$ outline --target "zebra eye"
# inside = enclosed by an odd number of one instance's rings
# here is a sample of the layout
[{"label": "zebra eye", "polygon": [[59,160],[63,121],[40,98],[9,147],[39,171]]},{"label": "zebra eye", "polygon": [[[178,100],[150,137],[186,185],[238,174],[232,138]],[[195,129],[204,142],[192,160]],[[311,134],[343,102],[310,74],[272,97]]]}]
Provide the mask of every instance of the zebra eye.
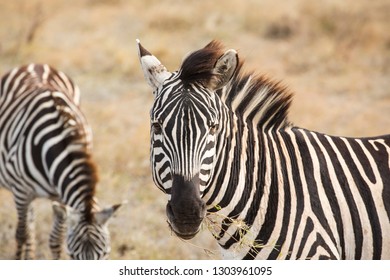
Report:
[{"label": "zebra eye", "polygon": [[152,129],[155,134],[161,134],[162,130],[161,124],[158,122],[153,122],[152,125]]},{"label": "zebra eye", "polygon": [[215,123],[211,125],[209,131],[210,134],[213,135],[217,132],[219,125],[216,123]]}]

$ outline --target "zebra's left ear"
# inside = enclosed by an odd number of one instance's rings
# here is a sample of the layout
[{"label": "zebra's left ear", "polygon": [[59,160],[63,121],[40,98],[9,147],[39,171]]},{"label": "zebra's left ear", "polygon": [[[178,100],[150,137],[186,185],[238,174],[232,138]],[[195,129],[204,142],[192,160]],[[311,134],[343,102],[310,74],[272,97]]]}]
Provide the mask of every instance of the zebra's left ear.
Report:
[{"label": "zebra's left ear", "polygon": [[66,206],[56,201],[53,201],[52,204],[53,212],[57,219],[64,220],[67,218],[67,211]]},{"label": "zebra's left ear", "polygon": [[159,60],[141,45],[139,40],[137,38],[138,52],[141,65],[145,78],[149,85],[153,88],[153,92],[155,92],[171,74]]},{"label": "zebra's left ear", "polygon": [[95,217],[96,221],[99,225],[103,225],[106,224],[110,217],[116,212],[118,208],[126,202],[122,202],[124,203],[117,204],[110,207],[104,209],[96,213],[95,212]]},{"label": "zebra's left ear", "polygon": [[63,220],[67,219],[67,225],[69,229],[71,229],[75,227],[79,221],[81,216],[79,212],[72,208],[68,206],[55,201],[52,204],[53,211],[56,218],[56,219]]},{"label": "zebra's left ear", "polygon": [[238,66],[238,61],[239,63],[237,51],[232,49],[229,49],[218,59],[213,69],[213,76],[209,83],[208,87],[213,90],[217,90],[217,89],[221,88],[227,84],[233,76]]}]

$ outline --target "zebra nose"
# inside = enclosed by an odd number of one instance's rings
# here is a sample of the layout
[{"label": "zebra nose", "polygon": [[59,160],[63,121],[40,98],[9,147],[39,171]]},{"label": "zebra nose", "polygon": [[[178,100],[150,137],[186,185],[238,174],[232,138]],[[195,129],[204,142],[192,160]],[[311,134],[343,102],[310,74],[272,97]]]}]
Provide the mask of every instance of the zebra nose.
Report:
[{"label": "zebra nose", "polygon": [[185,223],[189,223],[203,220],[205,216],[206,209],[205,204],[202,200],[197,200],[189,203],[187,199],[184,203],[175,204],[168,202],[166,209],[169,218],[178,222]]},{"label": "zebra nose", "polygon": [[200,226],[206,213],[206,208],[205,203],[200,199],[199,183],[198,185],[199,179],[196,178],[192,180],[186,180],[181,176],[175,175],[173,178],[171,194],[171,199],[168,203],[166,209],[169,224],[176,235],[185,239],[189,239],[196,235],[200,228]]}]

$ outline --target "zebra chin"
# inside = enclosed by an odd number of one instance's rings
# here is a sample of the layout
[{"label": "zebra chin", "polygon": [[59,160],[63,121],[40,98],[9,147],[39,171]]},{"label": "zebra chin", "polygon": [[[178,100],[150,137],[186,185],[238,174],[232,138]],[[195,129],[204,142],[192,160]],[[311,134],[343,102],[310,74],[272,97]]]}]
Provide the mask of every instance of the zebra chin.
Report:
[{"label": "zebra chin", "polygon": [[169,203],[168,202],[166,213],[167,211],[168,223],[170,228],[175,234],[177,236],[180,238],[187,240],[191,239],[196,236],[196,235],[200,230],[202,222],[203,222],[203,218],[196,218],[180,220],[176,219],[171,208]]}]

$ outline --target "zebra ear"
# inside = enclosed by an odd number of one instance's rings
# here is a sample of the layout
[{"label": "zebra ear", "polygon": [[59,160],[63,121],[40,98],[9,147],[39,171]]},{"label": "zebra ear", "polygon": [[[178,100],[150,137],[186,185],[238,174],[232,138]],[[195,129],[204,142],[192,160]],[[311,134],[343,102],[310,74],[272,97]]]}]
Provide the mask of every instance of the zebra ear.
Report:
[{"label": "zebra ear", "polygon": [[57,218],[62,220],[66,219],[67,215],[67,211],[66,206],[56,201],[53,201],[52,206],[54,214]]},{"label": "zebra ear", "polygon": [[153,91],[157,90],[163,83],[171,74],[159,60],[141,45],[139,40],[137,38],[138,51],[140,62],[145,78],[148,83],[153,89]]},{"label": "zebra ear", "polygon": [[213,76],[209,83],[209,88],[213,90],[217,90],[217,89],[221,88],[227,84],[233,76],[238,66],[238,55],[236,50],[230,49],[225,52],[217,61],[213,69]]},{"label": "zebra ear", "polygon": [[66,205],[60,203],[56,201],[55,200],[52,204],[53,212],[57,219],[63,220],[67,219],[68,228],[70,229],[72,228],[79,222],[81,215],[78,211]]},{"label": "zebra ear", "polygon": [[110,207],[104,209],[96,213],[95,212],[95,217],[96,221],[99,225],[103,225],[106,224],[109,219],[117,210],[122,204],[126,203],[127,202],[122,202],[124,203],[114,205]]},{"label": "zebra ear", "polygon": [[71,229],[75,227],[79,222],[81,217],[81,213],[75,209],[69,206],[65,205],[66,206],[62,206],[66,209],[67,217],[68,230],[69,229]]}]

